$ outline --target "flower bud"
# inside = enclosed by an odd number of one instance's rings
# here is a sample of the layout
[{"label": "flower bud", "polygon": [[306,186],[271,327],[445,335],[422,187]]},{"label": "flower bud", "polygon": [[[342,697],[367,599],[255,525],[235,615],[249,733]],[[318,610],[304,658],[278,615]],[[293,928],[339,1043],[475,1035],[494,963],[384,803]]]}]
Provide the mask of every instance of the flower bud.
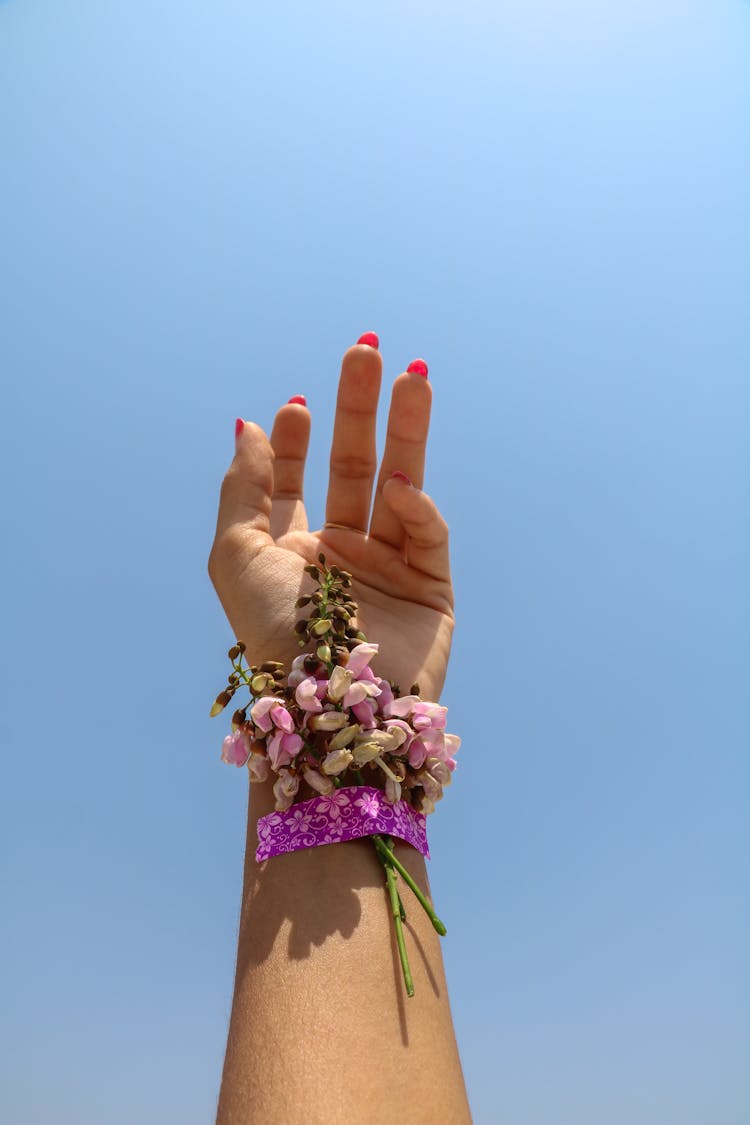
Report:
[{"label": "flower bud", "polygon": [[335,786],[331,779],[308,767],[303,772],[303,777],[307,784],[317,792],[323,795],[328,795],[334,790]]},{"label": "flower bud", "polygon": [[336,733],[329,741],[328,747],[331,751],[340,749],[349,745],[356,735],[361,729],[358,724],[354,724],[345,727]]},{"label": "flower bud", "polygon": [[383,752],[381,747],[376,742],[368,741],[355,745],[352,754],[354,765],[359,768],[377,757]]},{"label": "flower bud", "polygon": [[345,771],[352,762],[352,755],[349,750],[341,748],[328,753],[322,764],[322,769],[325,774],[329,776],[335,776]]},{"label": "flower bud", "polygon": [[352,673],[337,665],[332,672],[328,683],[327,694],[329,699],[333,702],[339,702],[350,688],[352,680]]},{"label": "flower bud", "polygon": [[316,651],[316,655],[319,660],[329,664],[331,658],[331,652],[330,647],[326,644],[320,644]]},{"label": "flower bud", "polygon": [[312,626],[310,631],[314,636],[321,637],[331,631],[331,621],[327,618],[323,618],[316,621]]},{"label": "flower bud", "polygon": [[240,654],[240,650],[238,646],[234,645],[229,649],[228,654],[229,659],[233,661],[237,659]]},{"label": "flower bud", "polygon": [[243,709],[239,709],[233,714],[231,722],[233,731],[237,730],[246,722],[246,711]]},{"label": "flower bud", "polygon": [[398,803],[401,799],[401,784],[388,777],[387,776],[385,784],[385,800],[392,804]]},{"label": "flower bud", "polygon": [[407,775],[407,769],[406,765],[401,759],[388,757],[388,762],[389,768],[394,778],[402,783],[405,782]]},{"label": "flower bud", "polygon": [[250,689],[255,696],[259,695],[269,687],[272,682],[272,677],[265,673],[260,673],[252,677],[250,684]]},{"label": "flower bud", "polygon": [[417,775],[416,779],[423,788],[425,796],[432,802],[435,803],[443,797],[442,787],[429,772],[425,770],[421,770]]},{"label": "flower bud", "polygon": [[309,727],[316,731],[339,731],[347,725],[348,718],[345,712],[334,710],[330,710],[312,715],[308,722]]},{"label": "flower bud", "polygon": [[452,774],[448,765],[443,761],[432,758],[427,758],[428,773],[442,786],[450,784],[452,779]]},{"label": "flower bud", "polygon": [[299,778],[298,778],[285,769],[280,770],[278,778],[273,787],[273,792],[276,799],[276,803],[275,807],[277,811],[284,811],[290,807],[299,788]]},{"label": "flower bud", "polygon": [[210,711],[210,717],[214,717],[220,713],[229,702],[234,694],[233,691],[225,690],[218,695]]},{"label": "flower bud", "polygon": [[246,763],[249,775],[249,779],[251,783],[258,783],[267,780],[269,772],[269,763],[267,758],[263,755],[255,753],[251,753]]}]

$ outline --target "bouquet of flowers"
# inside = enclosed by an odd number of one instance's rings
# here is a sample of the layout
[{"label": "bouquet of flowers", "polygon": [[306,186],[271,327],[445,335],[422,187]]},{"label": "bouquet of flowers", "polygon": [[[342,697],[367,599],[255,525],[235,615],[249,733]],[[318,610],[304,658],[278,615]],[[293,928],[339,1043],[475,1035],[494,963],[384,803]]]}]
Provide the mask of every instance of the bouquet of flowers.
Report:
[{"label": "bouquet of flowers", "polygon": [[[233,665],[226,688],[216,697],[210,715],[219,715],[242,687],[248,690],[250,699],[232,715],[232,733],[223,740],[222,761],[248,770],[251,782],[264,782],[273,774],[276,813],[283,813],[309,796],[328,796],[352,787],[372,786],[382,792],[383,801],[418,821],[433,811],[453,773],[460,738],[445,731],[447,708],[420,698],[418,683],[402,696],[399,685],[377,675],[370,666],[379,646],[370,643],[356,625],[357,607],[351,596],[352,576],[335,566],[328,567],[321,553],[318,566],[311,564],[304,568],[318,585],[314,593],[298,598],[297,607],[307,611],[294,626],[301,649],[309,649],[295,658],[287,675],[281,662],[266,662],[257,667],[243,663],[246,646],[239,640],[227,653]],[[401,926],[406,916],[396,883],[397,871],[409,886],[441,935],[447,932],[424,895],[395,855],[391,836],[375,833],[370,836],[384,868],[408,996],[414,994]],[[379,802],[379,793],[367,793],[358,802]]]}]

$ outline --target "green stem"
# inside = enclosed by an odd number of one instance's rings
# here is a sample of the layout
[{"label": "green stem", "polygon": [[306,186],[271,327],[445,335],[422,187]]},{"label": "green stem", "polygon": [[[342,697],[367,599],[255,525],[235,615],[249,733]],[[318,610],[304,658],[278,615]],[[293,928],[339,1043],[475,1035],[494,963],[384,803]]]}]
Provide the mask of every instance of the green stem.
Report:
[{"label": "green stem", "polygon": [[407,996],[412,997],[415,993],[405,943],[402,920],[402,907],[396,884],[396,876],[392,864],[379,855],[386,873],[387,885],[394,922],[398,950],[401,963]]},{"label": "green stem", "polygon": [[447,932],[445,925],[437,916],[432,906],[404,866],[399,861],[392,850],[386,843],[382,836],[374,835],[372,838],[380,855],[387,859],[399,873],[415,895],[430,919],[434,929],[443,937]]}]

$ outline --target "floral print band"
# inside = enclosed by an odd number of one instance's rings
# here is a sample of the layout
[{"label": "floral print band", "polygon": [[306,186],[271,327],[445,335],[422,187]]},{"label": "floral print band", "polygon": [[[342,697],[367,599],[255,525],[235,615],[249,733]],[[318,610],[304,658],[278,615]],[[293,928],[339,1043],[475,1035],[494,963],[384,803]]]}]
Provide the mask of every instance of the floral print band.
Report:
[{"label": "floral print band", "polygon": [[258,846],[255,857],[257,862],[288,852],[382,834],[399,838],[407,842],[425,857],[429,858],[425,814],[417,812],[408,802],[389,803],[382,791],[370,786],[354,786],[338,789],[328,795],[321,795],[294,805],[287,810],[274,812],[261,818],[258,823]]}]

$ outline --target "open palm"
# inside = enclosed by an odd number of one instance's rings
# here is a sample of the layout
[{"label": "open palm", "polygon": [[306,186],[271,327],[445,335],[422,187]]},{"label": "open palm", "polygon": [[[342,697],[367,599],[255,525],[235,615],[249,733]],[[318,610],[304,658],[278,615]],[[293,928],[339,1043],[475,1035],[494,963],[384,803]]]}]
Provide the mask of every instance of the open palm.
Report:
[{"label": "open palm", "polygon": [[432,500],[422,490],[432,387],[419,371],[403,372],[394,382],[384,455],[378,472],[375,445],[375,426],[382,371],[380,352],[361,342],[344,354],[335,416],[325,527],[310,532],[303,500],[303,476],[310,431],[310,414],[304,405],[293,401],[278,410],[270,440],[257,424],[239,422],[235,457],[223,483],[215,538],[208,570],[237,639],[245,641],[250,663],[281,659],[287,667],[300,650],[294,632],[296,599],[314,585],[303,569],[323,551],[328,562],[350,571],[355,582],[351,593],[359,608],[357,626],[381,649],[373,664],[375,672],[398,683],[405,692],[417,680],[423,697],[437,700],[444,681],[453,629],[453,599],[449,564],[447,527]]}]

